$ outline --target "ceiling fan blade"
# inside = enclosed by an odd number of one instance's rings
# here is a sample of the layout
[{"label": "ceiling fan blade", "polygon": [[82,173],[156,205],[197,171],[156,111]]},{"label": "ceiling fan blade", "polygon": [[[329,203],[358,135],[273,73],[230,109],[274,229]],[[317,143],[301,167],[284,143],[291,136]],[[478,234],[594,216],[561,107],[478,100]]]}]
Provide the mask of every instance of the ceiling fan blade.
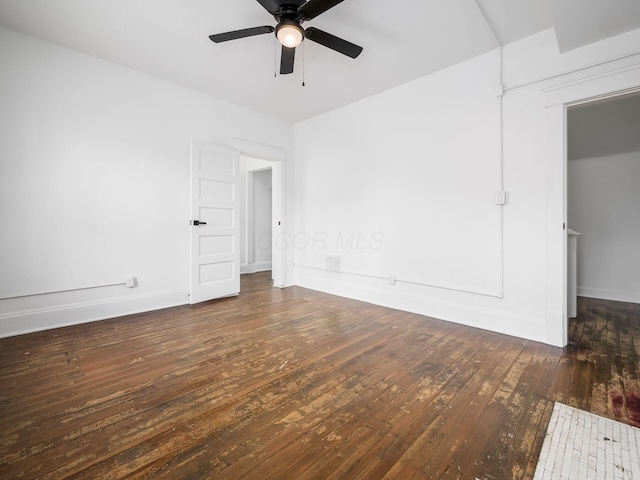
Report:
[{"label": "ceiling fan blade", "polygon": [[258,35],[269,33],[272,33],[275,29],[271,26],[263,26],[259,27],[256,27],[227,32],[218,34],[210,35],[209,37],[214,43],[219,43],[242,38]]},{"label": "ceiling fan blade", "polygon": [[310,0],[300,7],[298,11],[303,15],[305,19],[309,20],[314,18],[332,8],[344,0]]},{"label": "ceiling fan blade", "polygon": [[295,48],[289,48],[283,46],[282,49],[280,74],[289,74],[293,73],[294,66],[295,52]]},{"label": "ceiling fan blade", "polygon": [[272,14],[276,13],[279,9],[279,7],[275,0],[258,0],[258,1],[268,12]]},{"label": "ceiling fan blade", "polygon": [[350,42],[313,27],[306,28],[306,38],[352,58],[358,57],[363,50],[363,48]]}]

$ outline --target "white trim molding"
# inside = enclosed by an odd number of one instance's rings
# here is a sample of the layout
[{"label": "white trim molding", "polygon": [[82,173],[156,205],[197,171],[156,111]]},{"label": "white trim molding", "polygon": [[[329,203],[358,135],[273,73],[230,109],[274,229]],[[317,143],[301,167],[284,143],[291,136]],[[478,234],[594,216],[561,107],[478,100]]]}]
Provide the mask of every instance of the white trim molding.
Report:
[{"label": "white trim molding", "polygon": [[179,289],[132,296],[66,304],[41,308],[17,311],[0,314],[0,338],[7,337],[79,324],[150,311],[182,305],[189,303],[189,294],[188,290]]},{"label": "white trim molding", "polygon": [[636,303],[640,304],[640,291],[614,290],[605,288],[578,286],[577,293],[578,291],[578,296],[599,299],[631,303]]},{"label": "white trim molding", "polygon": [[573,81],[543,89],[545,96],[546,106],[550,107],[563,104],[572,105],[591,102],[596,100],[618,96],[623,94],[637,92],[640,88],[640,63],[635,65],[618,69],[598,75]]},{"label": "white trim molding", "polygon": [[264,262],[259,262],[244,264],[240,265],[240,274],[250,274],[255,273],[272,270],[272,261],[266,261]]},{"label": "white trim molding", "polygon": [[622,68],[544,89],[547,119],[546,194],[547,225],[546,229],[547,247],[547,283],[546,303],[547,321],[547,343],[560,346],[566,345],[568,341],[567,294],[567,237],[566,233],[567,211],[567,172],[566,117],[567,107],[606,98],[611,98],[640,90],[640,64]]},{"label": "white trim molding", "polygon": [[503,311],[500,304],[502,300],[497,298],[486,298],[485,305],[478,305],[470,299],[472,295],[459,292],[450,292],[448,300],[431,296],[431,288],[412,285],[395,285],[392,290],[386,279],[370,278],[365,282],[351,283],[347,277],[340,279],[328,278],[324,272],[312,270],[301,270],[297,276],[297,284],[306,288],[390,308],[396,309],[455,323],[517,337],[548,343],[545,334],[545,325],[538,319]]},{"label": "white trim molding", "polygon": [[231,138],[231,144],[232,148],[240,152],[241,155],[271,161],[285,161],[287,156],[287,151],[281,148],[272,146],[265,145],[237,138]]}]

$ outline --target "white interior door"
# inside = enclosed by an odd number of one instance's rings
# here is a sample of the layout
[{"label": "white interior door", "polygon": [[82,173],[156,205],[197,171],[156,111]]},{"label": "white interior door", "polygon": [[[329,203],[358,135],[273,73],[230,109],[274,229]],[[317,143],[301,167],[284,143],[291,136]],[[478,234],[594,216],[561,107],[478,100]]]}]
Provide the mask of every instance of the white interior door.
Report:
[{"label": "white interior door", "polygon": [[196,303],[212,299],[239,294],[240,289],[239,206],[238,201],[239,165],[239,152],[194,140],[191,146],[191,256],[190,283],[190,303]]}]

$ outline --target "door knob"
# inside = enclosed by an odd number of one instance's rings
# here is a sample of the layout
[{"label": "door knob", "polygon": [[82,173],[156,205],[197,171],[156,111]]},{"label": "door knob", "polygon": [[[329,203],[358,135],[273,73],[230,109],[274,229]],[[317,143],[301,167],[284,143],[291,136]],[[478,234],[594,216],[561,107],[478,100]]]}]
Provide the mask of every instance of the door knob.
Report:
[{"label": "door knob", "polygon": [[202,222],[198,220],[195,220],[191,222],[191,224],[196,226],[201,225],[205,225],[208,223],[206,222]]}]

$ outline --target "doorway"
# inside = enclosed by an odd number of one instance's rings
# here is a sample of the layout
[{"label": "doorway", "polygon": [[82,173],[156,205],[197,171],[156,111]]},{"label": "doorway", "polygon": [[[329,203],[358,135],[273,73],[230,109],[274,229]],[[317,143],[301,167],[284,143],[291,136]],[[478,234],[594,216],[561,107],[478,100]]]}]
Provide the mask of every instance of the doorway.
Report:
[{"label": "doorway", "polygon": [[281,288],[287,285],[290,277],[287,267],[292,261],[288,243],[284,240],[287,236],[287,225],[291,221],[291,212],[287,207],[287,202],[290,201],[287,192],[287,186],[289,171],[287,167],[289,156],[288,152],[279,148],[256,143],[240,139],[232,139],[232,145],[240,154],[242,158],[252,158],[267,162],[266,166],[271,168],[272,181],[272,268],[273,286]]},{"label": "doorway", "polygon": [[286,269],[285,265],[286,251],[286,244],[277,240],[282,234],[285,214],[284,197],[284,182],[283,161],[277,158],[272,159],[271,156],[240,154],[240,186],[239,193],[241,198],[240,215],[240,274],[249,274],[271,270],[271,277],[274,286],[281,287],[285,286]]},{"label": "doorway", "polygon": [[638,186],[640,173],[640,94],[625,95],[568,108],[567,113],[567,227],[579,232],[577,259],[579,267],[577,278],[577,292],[579,296],[640,304],[640,281],[637,276],[640,266],[640,256],[637,249],[640,244],[640,190]]},{"label": "doorway", "polygon": [[545,159],[547,176],[546,203],[547,280],[546,285],[546,339],[547,343],[561,347],[568,345],[568,313],[567,262],[568,258],[567,209],[567,111],[577,106],[640,92],[637,72],[638,67],[615,70],[577,82],[570,82],[545,89],[545,97],[547,124],[547,154]]},{"label": "doorway", "polygon": [[273,270],[273,225],[277,222],[273,214],[273,168],[271,162],[247,157],[241,157],[241,178],[244,201],[241,213],[241,274],[247,274]]},{"label": "doorway", "polygon": [[[569,317],[572,313],[570,305],[575,300],[568,297],[575,294],[569,291],[571,262],[575,260],[578,264],[582,263],[575,278],[576,296],[580,294],[603,299],[602,292],[592,295],[585,295],[589,289],[585,284],[585,266],[578,256],[571,258],[569,250],[570,238],[569,229],[584,229],[574,208],[570,219],[569,214],[569,168],[581,170],[585,164],[576,159],[586,151],[592,156],[614,157],[624,150],[639,150],[628,147],[634,143],[633,137],[625,134],[626,130],[637,128],[637,121],[629,121],[628,114],[623,116],[618,122],[621,126],[616,130],[625,137],[624,141],[614,140],[601,142],[596,148],[594,143],[579,144],[572,146],[569,153],[569,142],[585,135],[597,136],[604,134],[592,125],[600,123],[600,130],[606,130],[601,118],[601,108],[614,110],[617,105],[626,104],[629,98],[634,98],[633,103],[626,106],[632,116],[637,115],[635,99],[640,93],[640,84],[623,90],[613,91],[601,90],[607,82],[602,83],[600,78],[594,80],[592,85],[594,94],[586,97],[581,94],[575,99],[575,92],[558,89],[548,98],[555,101],[547,107],[547,124],[549,131],[549,172],[557,172],[556,180],[550,182],[547,199],[549,219],[558,216],[562,223],[562,235],[560,244],[556,243],[557,238],[553,223],[548,223],[549,246],[556,245],[561,249],[550,248],[548,261],[553,262],[557,258],[561,259],[557,267],[549,267],[548,272],[548,304],[561,306],[560,331],[551,320],[547,323],[549,335],[553,338],[560,334],[560,342],[556,345],[564,346],[569,344]],[[615,236],[605,225],[604,229],[586,240],[581,236],[580,244],[598,245],[593,240],[603,232],[611,237]],[[573,130],[577,122],[569,118],[583,118],[580,122],[592,126],[585,132],[569,132],[569,127]],[[608,187],[604,190],[605,197],[615,195],[619,188],[617,181],[608,181]],[[595,179],[591,179],[589,183],[601,185],[603,178],[616,169],[606,168]],[[600,215],[608,221],[624,210],[618,208],[615,213],[604,209],[605,213]],[[562,201],[562,211],[553,206],[560,193]],[[628,77],[625,71],[625,81],[633,84],[638,82],[633,76]],[[597,203],[595,210],[602,212],[604,203]],[[610,241],[607,251],[615,251]],[[579,163],[569,165],[570,157]],[[583,200],[572,198],[572,204]],[[560,103],[553,97],[566,99]],[[603,165],[608,167],[612,166],[600,162],[601,171]],[[624,215],[629,215],[625,206]],[[561,275],[554,278],[556,272]],[[577,246],[578,252],[583,248]],[[592,230],[596,224],[592,223]]]},{"label": "doorway", "polygon": [[[573,331],[586,318],[571,306],[579,305],[614,305],[610,301],[640,304],[640,282],[636,274],[640,268],[640,258],[637,247],[640,243],[640,190],[637,183],[640,178],[640,119],[640,94],[634,93],[567,107],[567,179],[566,183],[567,223],[569,235],[568,252],[568,317],[578,319],[569,321]],[[573,292],[571,261],[573,257],[578,268]],[[571,230],[580,232],[576,242]],[[568,342],[573,343],[578,340],[569,334]]]}]

